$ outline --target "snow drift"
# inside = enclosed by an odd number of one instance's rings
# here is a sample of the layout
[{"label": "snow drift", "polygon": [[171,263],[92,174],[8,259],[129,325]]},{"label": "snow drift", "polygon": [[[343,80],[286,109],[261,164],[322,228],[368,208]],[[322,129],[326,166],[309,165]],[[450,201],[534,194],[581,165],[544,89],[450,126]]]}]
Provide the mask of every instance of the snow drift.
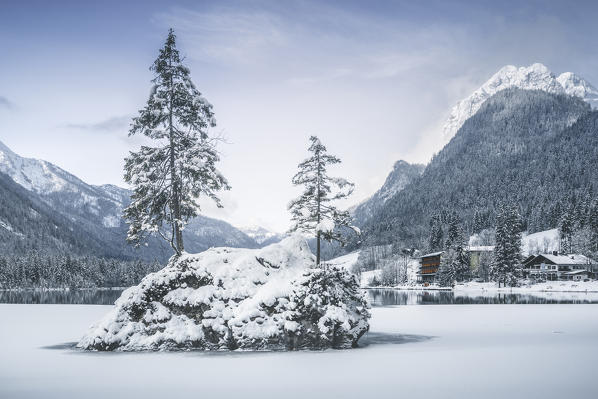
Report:
[{"label": "snow drift", "polygon": [[187,350],[191,349],[214,350],[288,350],[356,347],[359,339],[369,328],[369,305],[355,277],[345,270],[334,267],[323,269],[313,267],[315,262],[306,242],[300,235],[294,235],[278,243],[259,249],[214,248],[195,255],[186,254],[170,262],[164,269],[146,276],[140,284],[126,290],[116,302],[115,308],[80,340],[77,347],[90,350],[117,350],[124,351],[147,350]]}]

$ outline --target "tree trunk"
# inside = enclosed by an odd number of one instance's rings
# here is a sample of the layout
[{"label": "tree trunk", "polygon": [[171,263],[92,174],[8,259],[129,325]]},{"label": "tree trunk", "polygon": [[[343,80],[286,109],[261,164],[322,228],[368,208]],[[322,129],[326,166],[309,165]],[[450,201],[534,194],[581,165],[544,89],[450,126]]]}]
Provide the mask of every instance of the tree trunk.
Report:
[{"label": "tree trunk", "polygon": [[316,259],[316,264],[319,268],[320,264],[320,239],[321,233],[319,229],[321,220],[321,194],[320,190],[321,178],[321,167],[319,153],[318,151],[316,158],[318,163],[317,188],[317,217],[318,229],[316,238],[317,242]]},{"label": "tree trunk", "polygon": [[316,265],[319,266],[320,264],[320,231],[318,231],[317,234],[316,239],[317,243],[316,250]]},{"label": "tree trunk", "polygon": [[[174,143],[172,129],[171,125],[170,141],[171,149],[170,159],[171,177],[173,187],[172,202],[173,211],[175,220],[173,221],[174,225],[175,250],[178,256],[182,253],[184,249],[182,233],[180,226],[181,215],[180,210],[180,196],[178,184],[176,177],[175,164]],[[169,119],[172,119],[171,115]]]},{"label": "tree trunk", "polygon": [[[182,233],[180,223],[181,219],[180,204],[180,190],[178,185],[177,174],[175,168],[175,151],[174,138],[173,115],[173,104],[172,99],[173,95],[172,90],[173,84],[172,75],[172,71],[171,69],[170,86],[169,117],[169,130],[170,152],[170,164],[172,188],[172,210],[174,214],[174,239],[176,243],[174,248],[177,255],[181,255],[184,249]],[[169,59],[169,67],[171,63]]]}]

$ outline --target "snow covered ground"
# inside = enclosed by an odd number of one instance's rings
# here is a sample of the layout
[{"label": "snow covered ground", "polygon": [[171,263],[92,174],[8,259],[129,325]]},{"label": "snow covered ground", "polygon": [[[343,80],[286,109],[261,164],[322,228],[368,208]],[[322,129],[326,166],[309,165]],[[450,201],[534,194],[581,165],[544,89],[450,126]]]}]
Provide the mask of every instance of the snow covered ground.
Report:
[{"label": "snow covered ground", "polygon": [[525,256],[541,253],[551,253],[554,251],[560,251],[560,238],[558,228],[533,233],[522,237],[522,254]]},{"label": "snow covered ground", "polygon": [[247,353],[92,353],[76,351],[63,343],[77,341],[90,325],[110,309],[106,306],[72,305],[0,305],[0,357],[0,398],[69,398],[144,397],[148,398],[196,396],[225,398],[230,397],[257,398],[283,397],[288,398],[339,398],[386,397],[419,398],[439,397],[454,398],[594,398],[598,388],[594,379],[598,347],[598,305],[475,305],[407,306],[373,309],[371,332],[363,338],[364,348],[343,351]]},{"label": "snow covered ground", "polygon": [[332,265],[342,267],[350,271],[353,265],[357,262],[360,252],[361,251],[355,251],[348,254],[340,256],[336,258],[323,262],[328,265]]},{"label": "snow covered ground", "polygon": [[367,287],[371,286],[372,281],[374,281],[374,279],[380,280],[382,272],[382,270],[378,269],[377,270],[365,271],[361,273],[360,278],[360,283],[361,287]]}]

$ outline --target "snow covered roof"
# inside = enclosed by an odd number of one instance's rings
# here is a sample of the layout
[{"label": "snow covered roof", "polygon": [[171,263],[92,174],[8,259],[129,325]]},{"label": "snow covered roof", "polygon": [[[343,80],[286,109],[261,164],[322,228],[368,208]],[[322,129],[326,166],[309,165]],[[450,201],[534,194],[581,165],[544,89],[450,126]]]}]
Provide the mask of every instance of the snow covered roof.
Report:
[{"label": "snow covered roof", "polygon": [[471,246],[467,249],[471,252],[490,252],[494,251],[495,246]]},{"label": "snow covered roof", "polygon": [[550,261],[555,264],[563,264],[567,265],[574,264],[594,264],[595,262],[589,258],[583,255],[579,254],[562,255],[544,254],[540,254],[537,256],[542,256]]},{"label": "snow covered roof", "polygon": [[420,258],[424,258],[429,257],[438,256],[444,253],[444,251],[442,251],[438,252],[431,253],[424,255],[420,256]]}]

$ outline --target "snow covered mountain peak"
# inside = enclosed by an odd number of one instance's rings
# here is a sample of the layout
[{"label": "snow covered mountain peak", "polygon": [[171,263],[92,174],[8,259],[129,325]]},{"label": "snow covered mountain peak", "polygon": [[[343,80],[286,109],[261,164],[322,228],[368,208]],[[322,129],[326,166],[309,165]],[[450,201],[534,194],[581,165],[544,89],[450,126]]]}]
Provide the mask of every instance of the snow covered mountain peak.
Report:
[{"label": "snow covered mountain peak", "polygon": [[598,89],[597,89],[584,79],[571,72],[565,72],[558,76],[556,79],[563,88],[566,94],[573,95],[581,98],[588,102],[594,108],[598,107]]},{"label": "snow covered mountain peak", "polygon": [[499,91],[513,87],[525,90],[541,90],[551,93],[572,95],[581,98],[594,107],[598,106],[598,90],[582,78],[570,72],[566,72],[556,77],[545,65],[538,63],[525,67],[518,67],[511,65],[504,66],[479,88],[468,97],[458,102],[453,108],[443,128],[443,139],[445,143],[449,141],[463,124],[468,119],[478,111],[484,101]]},{"label": "snow covered mountain peak", "polygon": [[277,233],[264,228],[260,226],[245,226],[238,229],[251,238],[261,246],[280,241],[284,236],[284,234]]},{"label": "snow covered mountain peak", "polygon": [[71,185],[72,181],[75,177],[48,162],[36,159],[22,157],[16,154],[0,141],[0,172],[4,173],[11,177],[14,181],[28,190],[43,194],[48,194],[53,192],[62,191],[67,187]]}]

